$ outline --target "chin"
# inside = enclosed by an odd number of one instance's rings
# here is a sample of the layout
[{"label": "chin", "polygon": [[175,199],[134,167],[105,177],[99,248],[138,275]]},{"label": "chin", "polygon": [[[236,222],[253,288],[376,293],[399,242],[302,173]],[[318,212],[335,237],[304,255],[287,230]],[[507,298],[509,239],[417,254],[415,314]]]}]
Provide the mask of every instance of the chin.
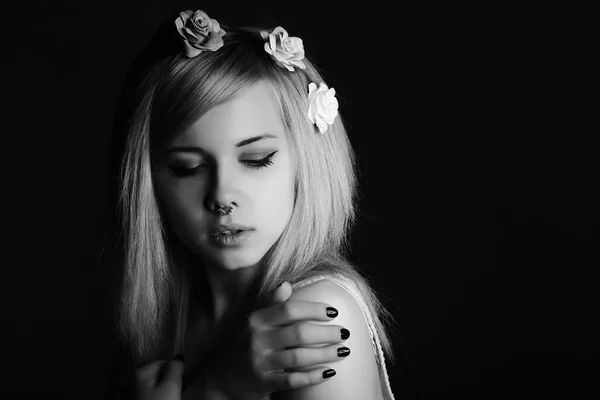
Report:
[{"label": "chin", "polygon": [[208,254],[204,253],[203,257],[210,263],[222,269],[229,270],[238,270],[252,267],[260,263],[263,255],[248,251],[248,249],[239,248],[237,249],[217,249],[211,248],[208,252]]}]

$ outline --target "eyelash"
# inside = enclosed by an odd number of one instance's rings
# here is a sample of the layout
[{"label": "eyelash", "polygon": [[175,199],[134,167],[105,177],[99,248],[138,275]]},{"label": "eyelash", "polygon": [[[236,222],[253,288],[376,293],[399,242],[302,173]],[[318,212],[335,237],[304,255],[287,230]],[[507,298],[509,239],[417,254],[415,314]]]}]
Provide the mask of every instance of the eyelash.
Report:
[{"label": "eyelash", "polygon": [[[241,161],[244,163],[250,168],[255,169],[259,169],[267,167],[273,164],[272,157],[278,152],[276,151],[259,160],[249,160]],[[202,166],[203,165],[198,166],[193,168],[184,168],[170,167],[171,170],[179,177],[191,176],[199,172]]]}]

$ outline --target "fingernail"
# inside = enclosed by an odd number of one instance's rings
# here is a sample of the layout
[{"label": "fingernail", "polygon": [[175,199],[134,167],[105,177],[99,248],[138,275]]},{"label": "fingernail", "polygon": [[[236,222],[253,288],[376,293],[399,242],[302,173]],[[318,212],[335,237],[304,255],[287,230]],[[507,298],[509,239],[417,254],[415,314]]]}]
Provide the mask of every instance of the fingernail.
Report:
[{"label": "fingernail", "polygon": [[337,349],[337,353],[339,357],[347,357],[350,353],[350,349],[346,347],[341,347]]},{"label": "fingernail", "polygon": [[335,375],[336,374],[335,370],[331,369],[330,369],[323,372],[323,378],[327,379]]},{"label": "fingernail", "polygon": [[346,340],[348,337],[349,339],[350,333],[348,329],[342,328],[341,331],[341,338],[342,340]]},{"label": "fingernail", "polygon": [[183,355],[181,353],[177,355],[173,358],[173,360],[177,360],[183,362],[185,362]]},{"label": "fingernail", "polygon": [[338,310],[332,307],[327,307],[326,312],[327,312],[327,316],[331,318],[334,318],[338,316]]}]

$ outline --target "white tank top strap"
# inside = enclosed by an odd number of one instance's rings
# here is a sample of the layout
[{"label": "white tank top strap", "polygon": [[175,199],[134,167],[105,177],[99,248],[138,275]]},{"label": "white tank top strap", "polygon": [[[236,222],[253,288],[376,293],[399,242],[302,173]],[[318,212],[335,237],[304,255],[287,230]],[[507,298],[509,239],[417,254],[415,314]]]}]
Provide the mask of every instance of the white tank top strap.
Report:
[{"label": "white tank top strap", "polygon": [[321,275],[301,281],[291,286],[295,289],[323,279],[328,279],[336,283],[350,293],[360,306],[368,326],[369,332],[380,374],[380,379],[382,383],[382,389],[385,400],[395,400],[392,392],[386,367],[384,353],[380,342],[379,335],[377,331],[370,311],[364,300],[364,299],[356,285],[351,281],[345,277],[338,274],[333,275]]}]

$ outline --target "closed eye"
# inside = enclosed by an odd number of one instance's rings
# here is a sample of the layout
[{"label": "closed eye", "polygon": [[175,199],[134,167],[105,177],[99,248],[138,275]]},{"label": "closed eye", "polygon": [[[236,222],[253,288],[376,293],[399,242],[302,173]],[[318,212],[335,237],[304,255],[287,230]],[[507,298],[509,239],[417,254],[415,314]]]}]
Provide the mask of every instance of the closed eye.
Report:
[{"label": "closed eye", "polygon": [[[272,158],[277,152],[276,150],[265,157],[261,159],[257,160],[242,160],[241,162],[250,168],[255,169],[261,169],[273,164]],[[206,164],[201,164],[197,166],[192,168],[187,168],[175,166],[171,166],[169,167],[172,171],[177,177],[183,177],[192,176],[200,173],[203,168],[206,167]]]},{"label": "closed eye", "polygon": [[252,168],[257,169],[263,168],[268,166],[272,164],[273,163],[272,158],[277,151],[276,151],[259,160],[247,160],[241,161],[245,164]]}]

